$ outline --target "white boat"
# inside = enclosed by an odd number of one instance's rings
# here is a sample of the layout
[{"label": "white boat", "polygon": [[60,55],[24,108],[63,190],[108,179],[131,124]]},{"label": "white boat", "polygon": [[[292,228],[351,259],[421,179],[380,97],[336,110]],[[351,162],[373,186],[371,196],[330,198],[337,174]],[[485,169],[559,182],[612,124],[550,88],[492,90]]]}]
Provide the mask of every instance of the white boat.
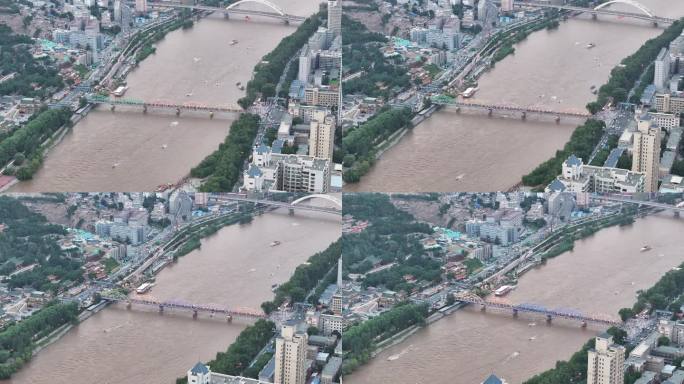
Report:
[{"label": "white boat", "polygon": [[161,147],[162,149],[166,149],[167,148],[167,144],[163,144]]},{"label": "white boat", "polygon": [[643,246],[640,250],[641,252],[645,252],[650,250],[653,248],[649,247],[651,246],[647,244]]},{"label": "white boat", "polygon": [[120,97],[124,95],[128,88],[127,86],[119,86],[119,87],[115,89],[112,93],[115,97]]},{"label": "white boat", "polygon": [[271,248],[272,247],[274,247],[280,245],[281,243],[282,242],[276,240],[270,243]]},{"label": "white boat", "polygon": [[469,98],[473,96],[478,90],[480,88],[474,87],[468,87],[462,94],[462,96],[465,98]]},{"label": "white boat", "polygon": [[514,289],[515,289],[515,286],[509,285],[503,285],[494,291],[495,296],[503,296],[507,294]]},{"label": "white boat", "polygon": [[120,163],[114,163],[113,165],[112,163],[112,168],[116,168],[119,164]]},{"label": "white boat", "polygon": [[137,288],[136,291],[139,294],[143,294],[148,292],[154,285],[155,284],[147,282],[145,283],[144,283]]},{"label": "white boat", "polygon": [[590,49],[596,46],[594,43],[588,43],[586,47],[588,49]]},{"label": "white boat", "polygon": [[238,42],[238,40],[233,39],[229,44],[229,45],[233,46],[231,45],[236,45]]}]

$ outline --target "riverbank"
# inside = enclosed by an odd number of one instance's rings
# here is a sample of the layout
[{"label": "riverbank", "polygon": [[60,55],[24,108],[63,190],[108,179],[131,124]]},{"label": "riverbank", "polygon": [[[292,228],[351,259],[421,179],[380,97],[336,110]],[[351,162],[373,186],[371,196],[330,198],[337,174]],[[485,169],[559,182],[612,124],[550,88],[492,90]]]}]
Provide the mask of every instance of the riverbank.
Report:
[{"label": "riverbank", "polygon": [[[613,69],[607,82],[599,88],[596,100],[587,104],[586,109],[594,115],[607,105],[615,105],[621,102],[627,101],[628,90],[632,89],[643,73],[644,68],[648,67],[656,58],[661,48],[668,46],[671,41],[680,36],[684,28],[684,21],[678,19],[660,35],[647,41],[633,54],[624,59]],[[528,174],[522,177],[523,185],[536,188],[542,188],[553,180],[561,173],[562,163],[573,153],[578,157],[588,160],[590,155],[601,140],[604,132],[604,126],[599,130],[597,125],[599,121],[590,119],[584,124],[575,129],[571,137],[562,150],[558,151],[554,157],[539,165]]]},{"label": "riverbank", "polygon": [[[362,359],[351,360],[344,373],[349,374],[381,353],[386,350],[401,343],[422,328],[427,327],[434,324],[466,306],[459,302],[453,303],[437,310],[431,310],[426,317],[424,323],[411,326],[405,329],[397,329],[395,333],[384,338],[381,341],[373,340],[377,342],[369,353],[367,360],[364,353]],[[579,240],[590,236],[601,229],[616,225],[620,225],[631,222],[634,216],[635,212],[626,212],[583,223],[574,227],[570,230],[562,230],[551,236],[570,235],[573,243]],[[547,237],[544,242],[537,245],[540,255],[546,252],[555,245],[554,237]],[[522,277],[522,272],[518,277]]]}]

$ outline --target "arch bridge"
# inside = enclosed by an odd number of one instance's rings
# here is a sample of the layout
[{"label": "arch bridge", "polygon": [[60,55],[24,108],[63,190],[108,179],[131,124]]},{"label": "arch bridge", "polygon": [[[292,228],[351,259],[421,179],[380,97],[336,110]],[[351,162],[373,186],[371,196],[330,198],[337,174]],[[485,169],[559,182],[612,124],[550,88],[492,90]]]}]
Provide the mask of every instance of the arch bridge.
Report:
[{"label": "arch bridge", "polygon": [[[277,19],[289,24],[292,22],[302,22],[307,18],[302,16],[287,14],[282,8],[267,0],[240,0],[226,7],[216,7],[197,4],[184,4],[180,2],[152,1],[147,3],[149,7],[189,9],[215,12],[223,14],[227,19],[232,15],[243,15],[247,20],[251,16],[256,16]],[[246,9],[241,6],[246,4],[255,4],[267,9],[266,10]]]},{"label": "arch bridge", "polygon": [[[591,14],[595,19],[599,15],[607,15],[616,16],[620,18],[629,18],[650,21],[656,26],[664,24],[672,24],[676,19],[657,16],[652,11],[642,4],[633,0],[611,0],[592,8],[581,7],[569,5],[556,5],[540,1],[531,0],[527,1],[519,1],[514,4],[520,7],[531,7],[548,8],[581,12],[586,12]],[[635,9],[638,12],[627,12],[610,9],[610,5],[623,4]]]},{"label": "arch bridge", "polygon": [[[250,198],[243,195],[222,193],[211,194],[211,198],[219,202],[224,201],[234,201],[243,202],[266,205],[281,208],[287,208],[291,210],[303,210],[308,211],[328,213],[337,215],[341,215],[342,204],[340,200],[332,196],[325,194],[314,194],[308,195],[293,201],[294,202],[289,202]],[[322,199],[333,203],[337,206],[335,208],[314,206],[303,204],[303,202],[314,199]]]}]

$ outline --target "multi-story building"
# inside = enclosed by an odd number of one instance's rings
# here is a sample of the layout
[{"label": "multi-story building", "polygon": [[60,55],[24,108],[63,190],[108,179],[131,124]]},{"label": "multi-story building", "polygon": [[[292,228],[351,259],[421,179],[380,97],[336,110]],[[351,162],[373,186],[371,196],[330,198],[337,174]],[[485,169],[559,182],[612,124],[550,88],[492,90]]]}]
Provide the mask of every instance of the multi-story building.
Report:
[{"label": "multi-story building", "polygon": [[668,93],[660,93],[655,95],[653,105],[657,112],[664,113],[670,113],[678,115],[684,112],[684,97],[679,96]]},{"label": "multi-story building", "polygon": [[638,125],[638,130],[634,135],[632,171],[643,173],[645,177],[644,188],[644,192],[650,193],[658,191],[660,152],[660,128],[652,127],[649,116],[643,116]]},{"label": "multi-story building", "polygon": [[606,332],[596,337],[596,343],[595,348],[588,351],[588,361],[587,384],[624,384],[624,371],[625,347],[620,345],[614,344],[612,336]]},{"label": "multi-story building", "polygon": [[669,83],[670,71],[670,56],[669,52],[667,48],[662,48],[656,58],[655,63],[654,84],[658,90],[662,90],[666,88]]},{"label": "multi-story building", "polygon": [[502,0],[501,3],[501,11],[504,12],[509,12],[513,11],[514,4],[514,0]]},{"label": "multi-story building", "polygon": [[135,9],[137,13],[142,14],[147,13],[148,9],[147,4],[147,0],[135,0]]},{"label": "multi-story building", "polygon": [[328,19],[327,28],[336,35],[340,35],[342,30],[342,0],[328,0]]},{"label": "multi-story building", "polygon": [[669,131],[669,130],[680,125],[680,117],[672,113],[649,112],[648,114],[650,117],[652,124],[660,128],[663,128]]},{"label": "multi-story building", "polygon": [[585,165],[581,158],[577,158],[574,154],[563,162],[561,175],[547,186],[546,191],[567,192],[576,194],[587,193],[636,193],[645,191],[645,185],[646,181],[644,173],[630,171],[625,169]]},{"label": "multi-story building", "polygon": [[307,342],[308,338],[306,332],[299,330],[297,324],[291,323],[285,323],[282,328],[280,337],[276,338],[275,365],[274,384],[304,384],[306,381],[306,358]]},{"label": "multi-story building", "polygon": [[339,315],[331,314],[321,314],[319,318],[319,328],[323,335],[330,335],[334,332],[342,333],[346,327],[346,321],[343,316]]},{"label": "multi-story building", "polygon": [[321,193],[328,193],[330,189],[330,179],[331,175],[330,160],[326,158],[319,158],[305,155],[285,154],[280,154],[280,150],[275,141],[273,147],[263,145],[253,148],[253,162],[248,169],[243,172],[243,189],[251,191],[275,191]]},{"label": "multi-story building", "polygon": [[314,157],[332,159],[334,146],[335,126],[336,125],[334,116],[329,115],[322,121],[310,121],[309,144],[309,155]]},{"label": "multi-story building", "polygon": [[341,95],[339,87],[327,86],[318,87],[314,86],[309,86],[305,88],[304,95],[304,103],[310,105],[330,107],[339,107]]}]

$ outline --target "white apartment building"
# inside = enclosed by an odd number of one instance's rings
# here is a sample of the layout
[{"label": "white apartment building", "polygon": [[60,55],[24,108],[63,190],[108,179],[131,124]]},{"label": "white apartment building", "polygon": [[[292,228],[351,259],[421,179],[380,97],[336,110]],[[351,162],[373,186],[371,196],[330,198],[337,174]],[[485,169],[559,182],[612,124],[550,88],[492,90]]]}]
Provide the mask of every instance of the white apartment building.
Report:
[{"label": "white apartment building", "polygon": [[587,384],[624,384],[624,371],[625,347],[613,343],[612,336],[606,332],[596,337],[596,343],[595,348],[588,351],[588,363]]},{"label": "white apartment building", "polygon": [[298,330],[295,324],[284,324],[280,335],[276,340],[274,383],[277,384],[304,384],[306,381],[306,359],[307,343],[308,337],[306,333]]}]

